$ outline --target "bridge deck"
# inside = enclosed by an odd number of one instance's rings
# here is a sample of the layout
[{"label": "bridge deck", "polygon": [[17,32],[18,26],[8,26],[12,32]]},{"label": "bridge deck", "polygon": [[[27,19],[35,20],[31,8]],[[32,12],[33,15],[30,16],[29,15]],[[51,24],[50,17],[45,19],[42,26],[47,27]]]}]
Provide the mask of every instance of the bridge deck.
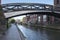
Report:
[{"label": "bridge deck", "polygon": [[50,14],[48,15],[52,15],[51,13],[55,13],[53,14],[55,17],[57,13],[58,14],[59,14],[60,17],[60,12],[58,12],[53,9],[53,5],[44,4],[36,3],[10,3],[8,4],[3,4],[1,5],[2,7],[3,12],[5,16],[5,18],[13,17],[13,16],[25,14],[25,16],[28,12],[28,14],[32,14],[34,12],[39,12],[43,14],[43,13],[47,13],[45,14],[50,13]]},{"label": "bridge deck", "polygon": [[27,14],[27,13],[30,14],[28,13],[39,12],[52,12],[52,11],[40,10],[27,10],[25,11],[17,11],[8,13],[4,13],[5,17],[7,18],[18,15]]}]

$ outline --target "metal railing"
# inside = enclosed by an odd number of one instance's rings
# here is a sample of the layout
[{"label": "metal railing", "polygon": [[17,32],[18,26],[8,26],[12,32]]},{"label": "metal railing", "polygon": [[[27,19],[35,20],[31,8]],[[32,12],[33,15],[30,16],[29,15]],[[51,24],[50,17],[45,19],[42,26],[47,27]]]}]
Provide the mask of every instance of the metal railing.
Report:
[{"label": "metal railing", "polygon": [[9,4],[3,4],[1,5],[3,10],[3,12],[15,11],[28,10],[47,10],[52,11],[53,7],[53,5],[44,4],[34,3],[11,3]]}]

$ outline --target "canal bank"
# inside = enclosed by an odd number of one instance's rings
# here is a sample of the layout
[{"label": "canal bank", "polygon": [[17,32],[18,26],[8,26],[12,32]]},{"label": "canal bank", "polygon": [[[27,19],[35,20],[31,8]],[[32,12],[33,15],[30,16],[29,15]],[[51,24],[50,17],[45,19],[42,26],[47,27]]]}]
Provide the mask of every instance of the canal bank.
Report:
[{"label": "canal bank", "polygon": [[[47,30],[48,29],[58,31],[60,31],[60,25],[56,24],[52,24],[46,25],[40,25],[38,24],[37,26],[37,24],[25,25],[22,24],[23,26],[32,28],[39,29],[46,29]],[[20,25],[20,24],[19,23],[19,25]]]},{"label": "canal bank", "polygon": [[[35,25],[34,27],[42,28],[54,30],[60,30],[60,26],[56,26],[46,25],[43,26],[39,25]],[[32,27],[33,27],[33,26],[32,25]]]}]

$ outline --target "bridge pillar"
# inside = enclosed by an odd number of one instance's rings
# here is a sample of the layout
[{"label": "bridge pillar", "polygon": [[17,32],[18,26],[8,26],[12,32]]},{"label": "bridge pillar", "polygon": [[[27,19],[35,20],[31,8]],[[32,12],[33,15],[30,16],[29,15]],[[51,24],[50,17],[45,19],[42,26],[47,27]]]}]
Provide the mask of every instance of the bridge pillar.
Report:
[{"label": "bridge pillar", "polygon": [[[6,24],[7,24],[7,21],[6,21],[5,17],[2,11],[2,8],[0,4],[0,34],[4,34],[6,30]],[[1,4],[1,3],[0,3]]]},{"label": "bridge pillar", "polygon": [[53,17],[52,15],[50,19],[52,25],[54,22],[54,16]]},{"label": "bridge pillar", "polygon": [[27,21],[27,25],[30,19],[30,15],[26,15]]},{"label": "bridge pillar", "polygon": [[36,24],[38,24],[38,16],[40,15],[36,14],[35,13]]},{"label": "bridge pillar", "polygon": [[47,24],[53,24],[55,19],[54,16],[51,16],[47,15]]},{"label": "bridge pillar", "polygon": [[47,24],[50,24],[50,16],[48,14],[46,20],[47,20]]}]

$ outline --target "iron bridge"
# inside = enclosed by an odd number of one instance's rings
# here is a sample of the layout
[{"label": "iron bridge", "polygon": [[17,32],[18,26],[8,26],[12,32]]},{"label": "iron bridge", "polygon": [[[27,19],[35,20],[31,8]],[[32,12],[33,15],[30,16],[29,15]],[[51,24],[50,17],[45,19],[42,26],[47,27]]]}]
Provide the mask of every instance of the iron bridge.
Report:
[{"label": "iron bridge", "polygon": [[53,5],[44,4],[34,3],[10,3],[8,4],[2,4],[3,13],[4,12],[9,12],[16,11],[29,10],[41,10],[52,11],[53,7]]},{"label": "iron bridge", "polygon": [[[17,15],[26,14],[26,13],[30,13],[30,14],[34,12],[36,13],[40,13],[41,14],[42,13],[42,14],[53,15],[53,16],[60,17],[60,12],[57,12],[53,10],[53,5],[48,5],[48,4],[40,4],[40,3],[9,3],[9,4],[2,4],[1,6],[2,6],[2,9],[4,14],[5,13],[5,15],[7,15],[6,18],[8,18],[8,17],[12,17]],[[9,13],[9,12],[14,12],[14,11],[21,11],[20,13],[15,13],[14,15],[13,13]],[[9,14],[10,16],[8,16]],[[7,16],[8,16],[8,17]]]}]

